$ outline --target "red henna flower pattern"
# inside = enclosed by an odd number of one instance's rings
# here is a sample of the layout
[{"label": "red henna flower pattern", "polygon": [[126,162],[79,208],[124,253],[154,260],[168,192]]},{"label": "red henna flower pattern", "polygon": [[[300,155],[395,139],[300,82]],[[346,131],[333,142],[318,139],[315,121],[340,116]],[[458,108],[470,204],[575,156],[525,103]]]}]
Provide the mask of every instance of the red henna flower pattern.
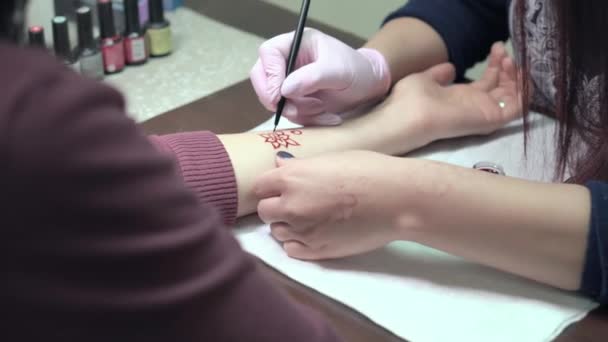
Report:
[{"label": "red henna flower pattern", "polygon": [[271,144],[275,150],[281,148],[289,148],[289,146],[300,146],[300,144],[291,137],[293,136],[297,136],[302,134],[302,131],[298,130],[292,130],[288,132],[284,131],[274,132],[270,133],[260,134],[260,136],[266,140],[264,142]]}]

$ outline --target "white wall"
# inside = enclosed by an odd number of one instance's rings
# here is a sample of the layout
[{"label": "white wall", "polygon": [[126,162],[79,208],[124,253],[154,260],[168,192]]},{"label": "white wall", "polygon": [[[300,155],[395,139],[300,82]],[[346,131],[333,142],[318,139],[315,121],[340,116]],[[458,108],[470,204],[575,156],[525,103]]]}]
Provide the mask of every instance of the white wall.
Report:
[{"label": "white wall", "polygon": [[27,16],[28,25],[40,25],[44,26],[47,33],[47,43],[50,39],[51,21],[54,13],[54,9],[53,0],[29,0],[29,4]]},{"label": "white wall", "polygon": [[[373,33],[377,31],[386,15],[408,2],[406,0],[320,0],[318,1],[312,1],[309,14],[310,17],[340,29],[344,31],[349,32],[364,38],[369,38]],[[266,2],[285,8],[289,9],[295,12],[299,12],[302,0],[263,0]]]}]

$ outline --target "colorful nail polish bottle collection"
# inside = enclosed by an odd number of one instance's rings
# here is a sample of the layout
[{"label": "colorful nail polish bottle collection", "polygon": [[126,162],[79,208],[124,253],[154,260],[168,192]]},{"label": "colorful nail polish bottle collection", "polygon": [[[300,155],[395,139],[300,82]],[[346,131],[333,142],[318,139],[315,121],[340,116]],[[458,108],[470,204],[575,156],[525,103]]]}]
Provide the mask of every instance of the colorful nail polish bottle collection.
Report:
[{"label": "colorful nail polish bottle collection", "polygon": [[[65,16],[58,16],[52,19],[53,31],[53,39],[55,55],[66,64],[86,76],[96,79],[101,79],[106,75],[119,73],[128,65],[140,65],[146,63],[149,57],[161,57],[169,55],[172,51],[172,36],[170,23],[165,19],[164,13],[163,0],[123,0],[125,23],[125,30],[123,34],[119,33],[115,22],[113,0],[97,0],[97,11],[100,36],[96,39],[93,32],[93,13],[91,8],[87,6],[80,7],[76,11],[76,19],[78,42],[76,49],[72,49],[69,37],[68,20]],[[39,47],[45,47],[44,30],[41,26],[31,26],[28,31],[30,46]],[[141,13],[142,3],[146,4],[148,21],[143,26]]]}]

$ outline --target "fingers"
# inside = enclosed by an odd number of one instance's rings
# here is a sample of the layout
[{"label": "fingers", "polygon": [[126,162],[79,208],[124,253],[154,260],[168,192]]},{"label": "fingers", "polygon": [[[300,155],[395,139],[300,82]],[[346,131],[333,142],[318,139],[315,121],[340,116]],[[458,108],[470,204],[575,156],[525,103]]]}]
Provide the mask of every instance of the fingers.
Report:
[{"label": "fingers", "polygon": [[295,232],[293,228],[289,224],[282,222],[278,222],[270,224],[271,233],[274,238],[280,242],[284,242],[292,240],[303,242],[305,242],[307,238],[306,234]]},{"label": "fingers", "polygon": [[271,90],[267,82],[267,76],[260,59],[258,60],[250,72],[250,79],[253,87],[257,95],[260,102],[267,110],[272,111],[276,111],[277,105],[280,98],[278,95],[280,93],[276,90]]},{"label": "fingers", "polygon": [[488,64],[486,69],[480,79],[472,83],[472,86],[480,90],[485,91],[489,91],[497,87],[501,79],[502,66],[505,59],[509,59],[509,57],[505,47],[502,42],[497,42],[492,46],[490,54],[488,58]]},{"label": "fingers", "polygon": [[[294,161],[294,157],[289,153],[282,151],[277,154],[276,162],[277,168],[271,170],[264,173],[257,178],[254,185],[253,190],[254,195],[259,199],[263,199],[276,196],[280,196],[286,188],[285,176],[283,174],[284,170],[281,168]],[[290,154],[293,157],[289,157]]]},{"label": "fingers", "polygon": [[511,121],[520,117],[523,113],[523,106],[520,93],[520,87],[518,87],[518,82],[522,79],[518,76],[519,71],[512,58],[510,57],[503,58],[499,83],[499,87],[491,95],[499,101],[506,103],[503,112],[506,121]]},{"label": "fingers", "polygon": [[302,98],[290,99],[287,103],[283,112],[283,116],[291,121],[291,122],[305,126],[335,126],[343,123],[342,117],[336,114],[326,112],[325,104],[321,99],[314,97],[306,97]]},{"label": "fingers", "polygon": [[505,122],[509,122],[515,119],[519,118],[523,115],[522,104],[519,96],[507,95],[503,95],[501,98],[501,102],[505,103],[504,108],[503,106],[502,111]]},{"label": "fingers", "polygon": [[280,196],[285,187],[285,182],[281,175],[281,169],[274,169],[264,173],[256,179],[253,190],[254,195],[259,199],[263,199],[275,196]]},{"label": "fingers", "polygon": [[305,97],[301,98],[290,98],[287,103],[284,109],[283,114],[285,117],[291,120],[299,116],[309,116],[309,117],[321,114],[325,111],[325,107],[323,102],[319,99],[314,97]]},{"label": "fingers", "polygon": [[[294,33],[292,32],[277,36],[263,43],[258,49],[259,58],[250,73],[250,77],[255,91],[259,98],[261,103],[269,110],[274,111],[281,96],[281,87],[285,79],[286,67],[286,61],[289,54]],[[304,55],[307,51],[301,51]],[[302,50],[307,49],[304,45]]]},{"label": "fingers", "polygon": [[486,92],[491,90],[497,87],[499,82],[500,70],[498,67],[487,67],[480,79],[476,81],[471,84],[473,87]]},{"label": "fingers", "polygon": [[259,202],[257,207],[258,215],[264,223],[269,224],[280,222],[284,219],[283,214],[281,199],[280,197],[271,197],[262,200]]},{"label": "fingers", "polygon": [[496,103],[504,103],[504,106],[500,108],[502,115],[502,123],[507,123],[517,118],[521,117],[522,113],[522,107],[521,102],[519,99],[520,97],[510,91],[503,88],[498,88],[491,92],[491,97],[495,99]]},{"label": "fingers", "polygon": [[515,82],[519,79],[518,70],[512,58],[508,57],[504,59],[503,58],[502,63],[501,82],[505,82],[510,81]]},{"label": "fingers", "polygon": [[287,223],[275,223],[270,226],[272,237],[281,243],[282,243],[283,248],[287,255],[295,259],[308,260],[315,260],[320,259],[319,254],[319,249],[314,248],[306,244],[306,237],[293,231],[293,230]]},{"label": "fingers", "polygon": [[424,74],[431,77],[434,81],[438,82],[441,86],[446,86],[450,84],[455,80],[456,74],[455,67],[450,63],[444,63],[437,65],[426,70]]},{"label": "fingers", "polygon": [[504,45],[502,42],[496,42],[492,46],[488,60],[488,67],[491,67],[500,68],[503,60],[504,58],[508,57],[508,54]]},{"label": "fingers", "polygon": [[336,114],[330,113],[323,113],[318,115],[310,116],[301,116],[299,115],[293,118],[289,117],[287,118],[294,123],[304,126],[336,126],[342,124],[344,120],[341,116]]},{"label": "fingers", "polygon": [[304,97],[315,93],[321,90],[338,90],[343,89],[349,86],[347,79],[341,75],[339,71],[331,65],[326,65],[321,59],[302,67],[290,74],[285,80],[281,89],[282,95],[289,98],[300,97]]},{"label": "fingers", "polygon": [[283,248],[288,256],[295,259],[306,260],[310,261],[326,259],[322,256],[322,251],[310,247],[301,242],[293,240],[283,243]]}]

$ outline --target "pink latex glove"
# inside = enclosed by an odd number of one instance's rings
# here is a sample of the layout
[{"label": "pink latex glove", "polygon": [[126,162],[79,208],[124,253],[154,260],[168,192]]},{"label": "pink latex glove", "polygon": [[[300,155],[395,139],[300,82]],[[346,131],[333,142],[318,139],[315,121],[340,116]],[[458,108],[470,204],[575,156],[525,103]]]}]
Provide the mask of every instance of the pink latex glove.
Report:
[{"label": "pink latex glove", "polygon": [[370,101],[379,99],[387,93],[391,84],[390,72],[385,58],[378,51],[364,48],[355,50],[342,42],[317,30],[307,28],[304,33],[294,72],[285,79],[286,64],[294,34],[290,33],[277,36],[263,43],[259,50],[259,59],[251,71],[251,81],[262,104],[270,111],[275,111],[282,94],[288,99],[283,115],[291,121],[305,125],[339,125],[343,120],[338,114],[355,108],[360,105]]}]

